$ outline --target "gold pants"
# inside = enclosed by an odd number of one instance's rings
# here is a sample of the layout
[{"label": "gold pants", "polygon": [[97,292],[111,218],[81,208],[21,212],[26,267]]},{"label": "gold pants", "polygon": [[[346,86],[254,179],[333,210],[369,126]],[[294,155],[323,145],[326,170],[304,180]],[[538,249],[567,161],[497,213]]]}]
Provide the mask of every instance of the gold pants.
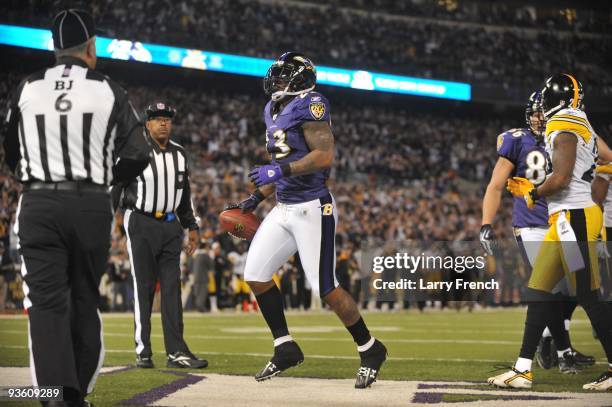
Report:
[{"label": "gold pants", "polygon": [[[603,215],[599,206],[595,205],[587,208],[567,210],[558,212],[550,216],[549,222],[550,226],[538,253],[528,287],[533,289],[552,293],[553,289],[563,277],[567,277],[571,294],[587,293],[600,288],[600,279],[596,247],[598,237],[601,231],[603,222]],[[563,241],[560,237],[557,222],[559,216],[565,216],[575,237],[575,242]],[[564,233],[569,231],[560,231]]]}]

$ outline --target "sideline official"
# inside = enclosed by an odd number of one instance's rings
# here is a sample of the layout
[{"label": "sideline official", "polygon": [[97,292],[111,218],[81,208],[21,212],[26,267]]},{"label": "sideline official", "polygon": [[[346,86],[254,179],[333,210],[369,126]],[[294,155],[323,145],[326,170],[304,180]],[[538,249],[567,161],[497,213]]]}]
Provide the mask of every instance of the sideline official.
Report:
[{"label": "sideline official", "polygon": [[[184,235],[183,229],[189,229],[189,242],[185,250],[188,256],[193,254],[199,241],[198,227],[191,201],[187,155],[182,147],[170,140],[172,120],[176,113],[173,108],[163,103],[155,103],[146,109],[146,125],[152,147],[150,163],[140,175],[123,188],[119,201],[125,211],[124,222],[134,283],[135,308],[135,339],[138,368],[153,368],[152,351],[150,338],[151,328],[151,314],[156,285],[159,278],[161,290],[161,311],[165,348],[168,356],[167,367],[202,368],[207,366],[207,361],[199,359],[191,353],[183,337],[183,323],[180,278],[180,256]],[[120,195],[117,186],[112,196]]]},{"label": "sideline official", "polygon": [[115,181],[131,179],[147,165],[149,149],[142,126],[124,90],[107,77],[95,71],[96,61],[95,27],[91,15],[79,10],[63,10],[54,19],[52,33],[57,63],[52,67],[30,75],[20,84],[11,102],[4,131],[3,143],[7,163],[23,186],[18,208],[16,227],[22,259],[24,302],[29,317],[29,342],[31,375],[34,386],[63,386],[64,401],[42,402],[49,405],[74,406],[90,405],[83,397],[92,391],[104,357],[102,325],[98,310],[99,296],[98,285],[106,267],[109,252],[112,217],[108,185]]}]

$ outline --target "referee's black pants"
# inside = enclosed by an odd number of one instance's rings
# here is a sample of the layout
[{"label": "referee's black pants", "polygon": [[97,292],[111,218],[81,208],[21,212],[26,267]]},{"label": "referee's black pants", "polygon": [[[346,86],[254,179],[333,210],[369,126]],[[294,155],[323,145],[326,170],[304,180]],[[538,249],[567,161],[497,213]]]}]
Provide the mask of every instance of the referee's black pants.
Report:
[{"label": "referee's black pants", "polygon": [[183,228],[176,218],[172,222],[161,221],[131,210],[127,210],[124,217],[124,227],[126,231],[128,248],[134,282],[134,295],[135,301],[134,308],[136,353],[142,357],[152,357],[151,339],[151,314],[156,285],[159,278],[161,290],[161,313],[165,347],[167,355],[177,352],[190,352],[183,338],[183,322],[180,279],[180,256],[184,234]]},{"label": "referee's black pants", "polygon": [[29,315],[29,334],[30,364],[33,386],[64,386],[64,398],[68,401],[78,401],[92,391],[104,357],[101,319],[98,312],[100,279],[105,270],[109,252],[112,215],[109,195],[103,192],[91,192],[37,190],[24,192],[19,203],[17,224],[24,282],[24,305]]}]

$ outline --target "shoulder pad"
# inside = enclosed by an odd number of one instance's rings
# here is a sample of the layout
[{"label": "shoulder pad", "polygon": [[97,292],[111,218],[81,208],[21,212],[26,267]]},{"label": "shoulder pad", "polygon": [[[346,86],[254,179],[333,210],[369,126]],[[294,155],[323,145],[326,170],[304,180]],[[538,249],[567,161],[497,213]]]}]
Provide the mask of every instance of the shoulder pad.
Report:
[{"label": "shoulder pad", "polygon": [[321,120],[325,117],[329,117],[329,101],[322,94],[312,91],[298,96],[299,99],[295,105],[295,109],[302,112],[307,110],[309,115],[315,120]]},{"label": "shoulder pad", "polygon": [[573,108],[564,108],[566,109],[562,109],[553,115],[549,120],[560,116],[566,116],[576,117],[584,119],[586,119],[586,117],[585,113],[581,110]]},{"label": "shoulder pad", "polygon": [[502,135],[507,135],[508,137],[519,138],[527,135],[531,132],[527,129],[523,128],[514,128],[506,131],[501,134]]}]

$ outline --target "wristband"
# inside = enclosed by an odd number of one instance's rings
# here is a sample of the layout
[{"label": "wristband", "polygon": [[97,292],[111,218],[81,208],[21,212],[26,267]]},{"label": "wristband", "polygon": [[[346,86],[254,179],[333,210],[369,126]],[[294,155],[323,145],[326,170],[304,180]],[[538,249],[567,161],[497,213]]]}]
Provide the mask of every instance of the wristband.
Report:
[{"label": "wristband", "polygon": [[265,196],[263,194],[259,189],[255,189],[252,194],[256,199],[259,203],[260,202],[264,200],[265,200]]},{"label": "wristband", "polygon": [[283,177],[290,177],[291,175],[291,169],[290,164],[285,164],[280,166]]}]

